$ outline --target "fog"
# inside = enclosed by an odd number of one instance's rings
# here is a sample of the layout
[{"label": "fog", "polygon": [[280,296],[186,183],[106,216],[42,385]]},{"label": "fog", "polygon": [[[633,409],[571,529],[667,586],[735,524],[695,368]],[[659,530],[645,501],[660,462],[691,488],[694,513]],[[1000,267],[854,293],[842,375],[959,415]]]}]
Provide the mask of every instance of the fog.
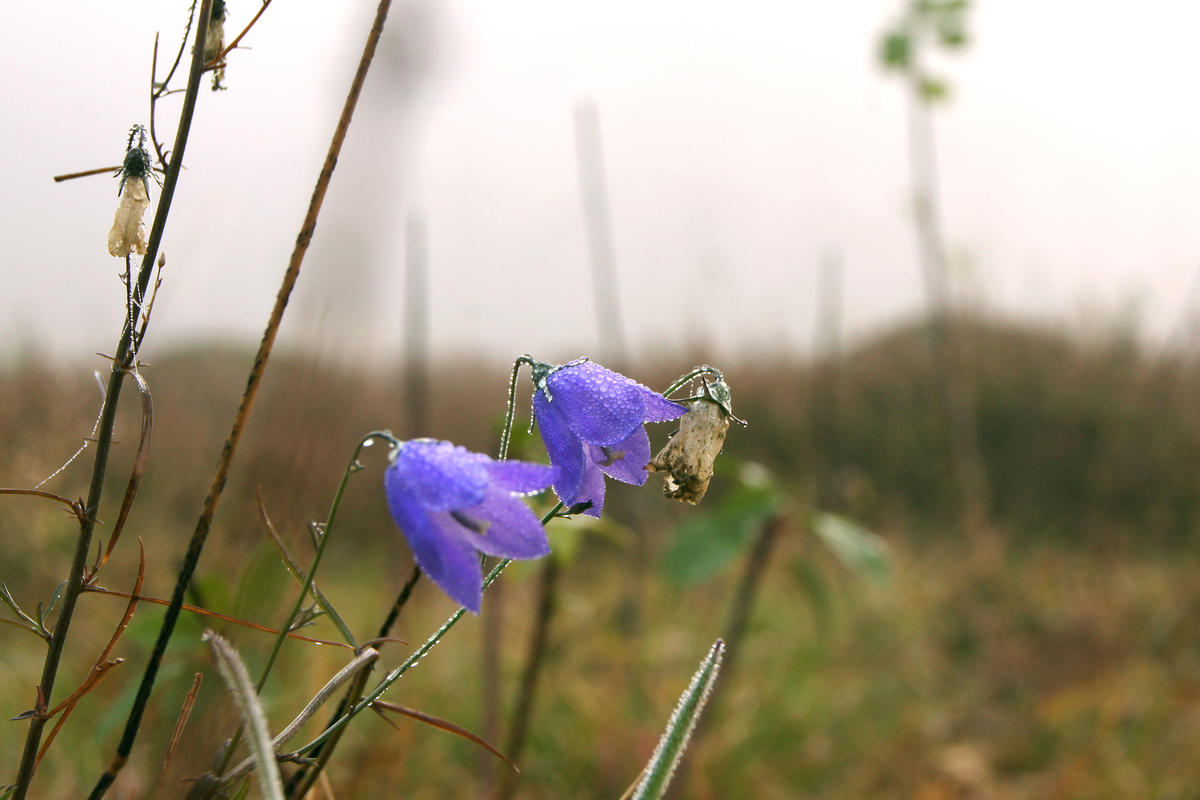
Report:
[{"label": "fog", "polygon": [[[622,326],[636,356],[697,348],[718,358],[763,351],[807,353],[812,347],[821,264],[841,264],[844,334],[859,338],[922,313],[924,302],[912,225],[904,86],[877,66],[877,36],[899,9],[898,3],[425,3],[397,4],[347,141],[283,333],[285,341],[353,360],[393,359],[402,349],[406,225],[411,216],[424,221],[430,273],[428,313],[432,346],[443,356],[472,351],[504,358],[526,351],[557,360],[595,351],[605,342],[595,314],[574,127],[579,104],[596,109],[602,147]],[[978,3],[970,17],[971,42],[962,54],[934,62],[953,95],[934,115],[944,225],[956,296],[976,309],[1072,326],[1122,321],[1155,344],[1185,330],[1200,256],[1200,112],[1194,96],[1200,53],[1192,41],[1200,13],[1191,3],[1148,2],[1139,6],[1010,0]],[[8,13],[11,34],[0,56],[7,180],[3,198],[4,290],[0,297],[1,356],[83,357],[115,346],[125,297],[104,242],[116,205],[116,180],[105,175],[54,184],[52,175],[119,163],[130,124],[148,122],[149,70],[155,30],[162,32],[160,63],[174,57],[187,3],[23,4]],[[163,248],[168,259],[147,352],[212,340],[253,343],[261,332],[303,215],[375,5],[291,1],[274,3],[228,62],[225,92],[203,90]],[[158,106],[158,137],[169,144],[180,107],[173,97]],[[227,30],[237,32],[259,5],[231,0]]]}]

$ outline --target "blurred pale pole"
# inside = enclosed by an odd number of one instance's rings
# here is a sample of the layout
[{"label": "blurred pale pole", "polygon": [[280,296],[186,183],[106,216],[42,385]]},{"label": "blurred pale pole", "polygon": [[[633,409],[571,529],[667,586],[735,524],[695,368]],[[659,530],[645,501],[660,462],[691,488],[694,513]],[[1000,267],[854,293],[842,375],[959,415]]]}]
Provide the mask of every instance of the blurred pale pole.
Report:
[{"label": "blurred pale pole", "polygon": [[[628,348],[621,320],[615,254],[597,109],[591,101],[583,101],[576,106],[574,118],[576,149],[583,213],[593,275],[593,293],[598,333],[598,360],[615,369],[627,367]],[[519,691],[511,715],[505,752],[514,759],[522,750],[534,718],[534,707],[540,675],[546,665],[546,654],[557,601],[557,585],[561,573],[556,555],[552,552],[543,561]],[[627,618],[633,621],[629,628],[636,629],[640,614],[643,578],[640,570],[634,568],[626,571],[629,588],[625,595]],[[494,795],[501,800],[510,800],[520,787],[515,773],[506,773]],[[484,774],[483,779],[484,796],[488,796],[494,777]],[[646,553],[636,551],[631,555],[637,563],[644,563]],[[643,548],[641,537],[635,537],[635,542]]]},{"label": "blurred pale pole", "polygon": [[925,40],[931,39],[947,50],[961,49],[966,43],[965,18],[969,3],[964,0],[909,0],[899,19],[882,37],[880,57],[885,68],[900,72],[905,84],[912,194],[918,250],[930,312],[929,339],[938,391],[946,418],[953,467],[959,494],[964,526],[973,537],[988,531],[991,498],[979,445],[975,406],[964,354],[961,334],[956,327],[949,291],[949,275],[942,229],[932,105],[946,97],[949,88],[943,81],[923,69],[918,57]]},{"label": "blurred pale pole", "polygon": [[425,222],[417,212],[409,212],[406,223],[406,264],[404,290],[404,365],[403,382],[407,429],[412,437],[429,436],[429,322],[428,261]]},{"label": "blurred pale pole", "polygon": [[577,103],[574,116],[576,149],[584,220],[593,274],[593,292],[601,356],[615,369],[626,367],[629,353],[621,317],[614,245],[598,111],[594,101],[584,100]]},{"label": "blurred pale pole", "polygon": [[843,271],[842,257],[839,251],[829,250],[822,255],[819,262],[814,337],[815,368],[812,373],[813,388],[811,392],[811,401],[813,405],[813,444],[817,458],[817,503],[820,508],[838,510],[842,500],[838,485],[841,464],[839,404],[841,371],[841,326]]},{"label": "blurred pale pole", "polygon": [[960,493],[964,523],[970,534],[986,531],[989,521],[990,493],[979,445],[974,399],[969,380],[961,333],[957,328],[949,298],[949,282],[940,214],[932,112],[915,81],[909,80],[908,105],[910,160],[913,198],[919,257],[922,265],[931,317],[929,325],[930,344],[943,407],[947,416],[954,467]]}]

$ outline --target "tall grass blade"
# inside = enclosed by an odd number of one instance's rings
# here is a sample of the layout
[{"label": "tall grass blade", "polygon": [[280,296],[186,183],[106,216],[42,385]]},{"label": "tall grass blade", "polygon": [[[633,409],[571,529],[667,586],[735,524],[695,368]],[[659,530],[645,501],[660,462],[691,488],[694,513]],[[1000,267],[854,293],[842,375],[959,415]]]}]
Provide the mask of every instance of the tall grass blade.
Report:
[{"label": "tall grass blade", "polygon": [[679,700],[632,796],[633,800],[656,800],[663,797],[688,744],[692,733],[710,694],[719,672],[725,649],[723,640],[717,639]]},{"label": "tall grass blade", "polygon": [[271,800],[284,800],[283,786],[265,716],[246,666],[231,645],[217,634],[210,630],[205,632],[204,637],[212,649],[220,671],[242,715],[244,723],[251,733],[248,739],[252,754],[258,768],[255,774],[262,796]]}]

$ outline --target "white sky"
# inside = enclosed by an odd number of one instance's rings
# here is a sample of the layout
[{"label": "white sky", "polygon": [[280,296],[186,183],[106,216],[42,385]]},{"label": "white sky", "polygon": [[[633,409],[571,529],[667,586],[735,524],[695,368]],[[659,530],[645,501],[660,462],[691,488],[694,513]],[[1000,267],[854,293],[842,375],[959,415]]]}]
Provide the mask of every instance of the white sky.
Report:
[{"label": "white sky", "polygon": [[[505,360],[526,350],[553,361],[596,350],[597,336],[574,150],[573,107],[586,96],[600,108],[624,322],[639,354],[678,350],[698,341],[721,357],[750,348],[809,349],[820,255],[837,250],[845,266],[843,319],[848,333],[861,335],[919,312],[923,299],[906,204],[907,154],[902,87],[874,66],[876,36],[898,7],[897,2],[478,2],[429,2],[425,9],[398,6],[333,181],[284,335],[351,358],[397,353],[402,325],[403,230],[410,209],[429,220],[432,340],[444,352],[479,349]],[[1137,304],[1147,335],[1160,338],[1179,321],[1200,263],[1200,105],[1196,101],[1200,7],[1185,2],[1087,3],[1062,0],[981,0],[971,17],[972,45],[964,56],[940,63],[956,98],[936,119],[949,249],[977,300],[991,309],[1067,320]],[[5,157],[0,359],[36,350],[62,357],[111,350],[120,327],[123,293],[104,242],[116,205],[116,180],[103,176],[54,185],[53,174],[119,162],[129,124],[147,121],[148,70],[154,30],[175,44],[187,2],[24,3],[8,15],[12,35],[0,51],[0,147]],[[282,275],[375,4],[276,0],[228,67],[228,93],[203,91],[164,246],[169,264],[150,339],[155,350],[213,336],[256,343]],[[414,92],[396,75],[411,30],[433,30],[422,46],[431,67]],[[179,103],[164,102],[159,116],[160,138],[171,140]],[[254,0],[229,0],[232,31],[258,7]]]}]

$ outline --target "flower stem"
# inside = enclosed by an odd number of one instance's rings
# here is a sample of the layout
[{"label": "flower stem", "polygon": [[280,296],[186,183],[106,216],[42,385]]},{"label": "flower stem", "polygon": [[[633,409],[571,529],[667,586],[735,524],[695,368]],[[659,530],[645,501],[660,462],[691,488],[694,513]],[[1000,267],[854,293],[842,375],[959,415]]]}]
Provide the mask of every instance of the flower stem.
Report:
[{"label": "flower stem", "polygon": [[721,371],[714,367],[707,365],[702,365],[692,369],[692,370],[672,383],[662,394],[667,397],[695,378],[704,375],[710,375],[719,380],[723,381],[724,377]]},{"label": "flower stem", "polygon": [[[362,439],[355,449],[336,490],[319,538],[315,554],[299,593],[291,610],[274,641],[262,671],[254,687],[256,694],[262,692],[279,653],[312,590],[314,581],[333,528],[334,522],[350,477],[361,469],[358,458],[365,444],[381,434],[373,432]],[[223,774],[228,767],[234,752],[244,733],[244,724],[240,724],[234,734],[217,769],[217,774]],[[348,643],[358,651],[354,636],[338,615],[330,616]]]},{"label": "flower stem", "polygon": [[509,446],[511,442],[511,432],[515,414],[515,398],[518,375],[522,365],[527,364],[533,365],[533,360],[530,355],[526,354],[517,358],[513,364],[509,385],[509,391],[507,400],[505,421],[501,436],[499,455],[499,460],[507,459]]}]

